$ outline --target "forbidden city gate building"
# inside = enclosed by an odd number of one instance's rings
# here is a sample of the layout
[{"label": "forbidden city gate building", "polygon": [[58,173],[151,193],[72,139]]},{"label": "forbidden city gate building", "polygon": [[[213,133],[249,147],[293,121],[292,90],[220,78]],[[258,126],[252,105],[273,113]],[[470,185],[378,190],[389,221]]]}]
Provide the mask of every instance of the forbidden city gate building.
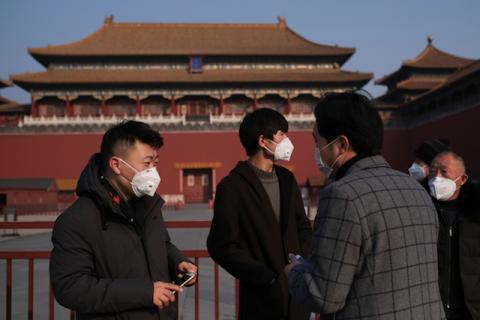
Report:
[{"label": "forbidden city gate building", "polygon": [[[29,53],[48,70],[43,72],[12,75],[13,82],[31,93],[31,114],[23,118],[13,132],[29,133],[83,133],[102,132],[110,125],[124,118],[137,119],[148,123],[162,132],[211,132],[221,134],[225,131],[236,131],[243,115],[258,108],[273,108],[286,115],[292,128],[310,134],[314,119],[313,108],[325,92],[351,90],[363,87],[372,77],[371,73],[349,72],[340,68],[353,54],[356,49],[316,44],[303,38],[288,27],[285,19],[280,17],[277,24],[171,24],[117,23],[109,16],[99,29],[82,40],[68,44],[29,49]],[[204,202],[214,191],[216,181],[227,173],[224,158],[211,158],[201,161],[192,157],[174,161],[173,165],[179,172],[178,184],[168,193],[180,193],[193,202]],[[310,153],[298,157],[310,160]]]}]

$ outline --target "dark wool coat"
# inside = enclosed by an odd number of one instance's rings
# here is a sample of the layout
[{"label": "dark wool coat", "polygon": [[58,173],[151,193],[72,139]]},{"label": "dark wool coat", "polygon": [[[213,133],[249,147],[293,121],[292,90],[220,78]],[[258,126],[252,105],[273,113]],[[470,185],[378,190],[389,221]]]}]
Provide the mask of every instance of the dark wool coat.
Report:
[{"label": "dark wool coat", "polygon": [[79,199],[59,217],[55,223],[52,239],[53,247],[50,265],[50,275],[55,297],[60,304],[77,312],[77,319],[177,319],[177,306],[174,304],[160,312],[153,304],[153,281],[170,282],[179,263],[186,260],[181,253],[171,242],[163,221],[161,209],[164,202],[159,196],[141,198],[139,205],[143,210],[137,211],[137,217],[144,219],[144,230],[136,230],[135,226],[120,210],[99,180],[98,154],[92,158],[79,179],[77,190]]},{"label": "dark wool coat", "polygon": [[275,170],[279,181],[281,208],[280,221],[277,221],[268,196],[260,180],[246,162],[239,162],[237,166],[218,184],[214,207],[214,215],[207,245],[211,257],[227,271],[240,281],[240,302],[239,319],[306,319],[309,314],[298,305],[290,302],[284,267],[288,262],[288,252],[306,256],[310,252],[311,230],[304,209],[298,186],[291,172],[284,168],[275,165]]}]

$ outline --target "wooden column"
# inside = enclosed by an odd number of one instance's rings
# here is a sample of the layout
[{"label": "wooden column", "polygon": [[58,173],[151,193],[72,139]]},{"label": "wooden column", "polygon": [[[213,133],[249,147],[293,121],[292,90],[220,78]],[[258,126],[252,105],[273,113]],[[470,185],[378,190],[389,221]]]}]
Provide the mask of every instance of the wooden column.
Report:
[{"label": "wooden column", "polygon": [[68,95],[66,95],[66,114],[68,117],[72,117],[73,115],[73,110],[71,105],[70,96]]},{"label": "wooden column", "polygon": [[219,115],[223,115],[224,113],[225,106],[224,105],[224,99],[222,95],[220,95],[219,113]]},{"label": "wooden column", "polygon": [[106,117],[109,116],[109,112],[105,97],[106,96],[102,96],[101,103],[101,111],[102,115]]},{"label": "wooden column", "polygon": [[176,115],[178,115],[178,113],[176,101],[174,96],[172,94],[171,99],[171,114]]},{"label": "wooden column", "polygon": [[38,117],[39,115],[37,101],[33,95],[31,97],[31,116],[34,117]]},{"label": "wooden column", "polygon": [[258,102],[257,95],[254,95],[254,100],[253,109],[254,111],[258,109]]},{"label": "wooden column", "polygon": [[285,114],[290,114],[291,112],[291,98],[290,94],[288,94],[287,99],[287,104],[285,112]]},{"label": "wooden column", "polygon": [[136,114],[140,116],[143,116],[144,114],[144,109],[139,96],[137,94],[136,99]]}]

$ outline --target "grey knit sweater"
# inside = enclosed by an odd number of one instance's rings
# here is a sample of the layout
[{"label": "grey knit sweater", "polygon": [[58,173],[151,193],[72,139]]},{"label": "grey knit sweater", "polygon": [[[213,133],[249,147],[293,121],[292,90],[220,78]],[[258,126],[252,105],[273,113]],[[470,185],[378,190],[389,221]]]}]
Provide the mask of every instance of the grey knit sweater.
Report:
[{"label": "grey knit sweater", "polygon": [[253,165],[252,163],[248,162],[248,163],[255,173],[260,180],[268,196],[272,206],[275,216],[278,222],[280,219],[280,192],[278,178],[276,174],[274,169],[270,172],[262,170]]}]

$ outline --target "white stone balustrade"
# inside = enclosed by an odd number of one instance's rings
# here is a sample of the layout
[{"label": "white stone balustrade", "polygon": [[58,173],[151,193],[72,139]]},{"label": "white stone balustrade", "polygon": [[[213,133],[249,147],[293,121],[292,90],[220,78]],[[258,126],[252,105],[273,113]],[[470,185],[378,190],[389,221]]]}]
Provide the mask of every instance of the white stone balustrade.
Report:
[{"label": "white stone balustrade", "polygon": [[[156,116],[148,115],[142,116],[138,115],[132,116],[115,116],[115,115],[106,117],[102,115],[100,116],[91,116],[83,117],[77,116],[73,117],[63,116],[56,116],[54,115],[50,117],[40,117],[24,116],[22,120],[19,123],[19,127],[50,126],[92,126],[113,125],[123,120],[135,120],[144,122],[151,125],[155,124],[178,125],[185,125],[187,122],[185,115],[175,116],[177,115],[160,115]],[[245,116],[240,114],[224,115],[215,115],[209,114],[209,123],[213,125],[230,124],[239,124]],[[311,122],[315,122],[314,114],[289,114],[285,116],[287,121],[300,123]]]},{"label": "white stone balustrade", "polygon": [[313,113],[305,114],[302,113],[298,114],[289,114],[285,115],[285,119],[286,118],[288,122],[315,122],[315,117]]},{"label": "white stone balustrade", "polygon": [[19,124],[20,127],[27,126],[48,126],[81,125],[86,125],[90,126],[95,125],[113,125],[123,120],[135,120],[144,122],[150,124],[185,124],[185,115],[179,116],[171,115],[165,116],[161,115],[155,116],[148,115],[144,116],[134,115],[136,116],[126,116],[120,117],[115,115],[106,117],[102,115],[94,117],[92,116],[82,117],[78,116],[74,117],[63,116],[59,117],[55,116],[49,117],[45,117],[43,116],[39,117],[25,116]]},{"label": "white stone balustrade", "polygon": [[245,115],[238,114],[224,115],[225,114],[218,115],[214,115],[210,114],[210,123],[215,124],[220,124],[229,123],[233,124],[240,123]]}]

